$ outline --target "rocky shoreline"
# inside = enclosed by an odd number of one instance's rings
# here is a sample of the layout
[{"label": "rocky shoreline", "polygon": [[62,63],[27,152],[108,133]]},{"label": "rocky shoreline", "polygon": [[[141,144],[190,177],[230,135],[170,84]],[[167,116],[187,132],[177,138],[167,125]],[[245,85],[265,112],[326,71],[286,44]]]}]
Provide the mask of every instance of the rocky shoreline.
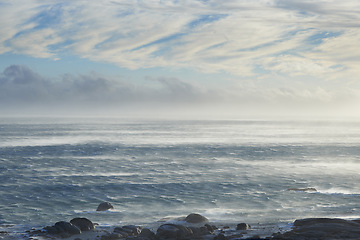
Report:
[{"label": "rocky shoreline", "polygon": [[[192,213],[184,217],[174,220],[161,223],[159,227],[153,229],[141,226],[131,225],[117,226],[110,228],[102,228],[97,224],[86,218],[75,218],[69,221],[60,221],[51,226],[47,226],[40,229],[32,229],[26,232],[20,239],[45,240],[45,239],[84,240],[115,240],[119,239],[124,240],[189,240],[193,239],[214,240],[239,240],[243,239],[274,240],[320,240],[341,239],[356,240],[360,239],[360,220],[349,220],[334,218],[311,218],[296,220],[289,229],[285,229],[278,226],[274,227],[255,226],[253,227],[246,223],[239,223],[228,226],[227,225],[217,226],[210,222],[206,217],[196,213]],[[97,211],[106,211],[114,207],[109,203],[105,202],[100,204]],[[0,232],[0,239],[17,239],[9,235],[5,232]]]}]

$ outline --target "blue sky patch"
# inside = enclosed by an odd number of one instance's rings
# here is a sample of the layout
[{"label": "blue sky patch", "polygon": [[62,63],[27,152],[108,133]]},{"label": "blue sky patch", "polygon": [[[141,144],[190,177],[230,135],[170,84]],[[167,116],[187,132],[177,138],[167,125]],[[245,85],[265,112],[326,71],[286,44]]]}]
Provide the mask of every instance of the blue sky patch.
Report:
[{"label": "blue sky patch", "polygon": [[29,23],[35,22],[38,25],[34,28],[36,29],[40,29],[52,27],[57,25],[61,23],[63,11],[63,3],[59,3],[59,4],[52,5],[48,5],[41,7],[42,11],[35,16],[33,18],[29,19]]},{"label": "blue sky patch", "polygon": [[227,14],[212,14],[210,15],[202,15],[197,19],[189,23],[188,26],[190,29],[195,28],[199,26],[204,24],[209,23],[216,21],[217,21],[224,18],[228,16]]},{"label": "blue sky patch", "polygon": [[307,39],[308,43],[315,45],[319,45],[319,44],[323,43],[324,39],[336,37],[341,35],[343,33],[339,32],[320,32],[311,36]]}]

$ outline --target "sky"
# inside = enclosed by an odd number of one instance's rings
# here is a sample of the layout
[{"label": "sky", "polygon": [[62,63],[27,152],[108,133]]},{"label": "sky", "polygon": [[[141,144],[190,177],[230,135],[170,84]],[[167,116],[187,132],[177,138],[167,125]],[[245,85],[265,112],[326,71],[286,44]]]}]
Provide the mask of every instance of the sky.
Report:
[{"label": "sky", "polygon": [[279,117],[288,116],[359,117],[360,87],[360,0],[191,0],[75,0],[0,0],[0,115],[69,116],[77,115],[106,116],[157,116],[231,118],[272,116]]}]

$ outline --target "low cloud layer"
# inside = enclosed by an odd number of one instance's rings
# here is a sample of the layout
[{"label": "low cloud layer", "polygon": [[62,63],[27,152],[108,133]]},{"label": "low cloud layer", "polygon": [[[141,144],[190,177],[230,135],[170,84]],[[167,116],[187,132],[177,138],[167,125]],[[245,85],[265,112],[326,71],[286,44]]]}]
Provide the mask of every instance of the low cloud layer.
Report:
[{"label": "low cloud layer", "polygon": [[267,87],[263,82],[257,85],[253,83],[238,85],[230,85],[214,88],[202,86],[172,77],[146,78],[149,84],[135,84],[127,80],[101,75],[93,72],[86,75],[77,75],[67,74],[54,78],[45,77],[35,72],[26,66],[10,65],[0,75],[0,111],[4,114],[20,115],[24,114],[43,115],[105,115],[124,116],[135,114],[149,117],[160,116],[182,115],[187,116],[199,116],[203,115],[220,117],[225,116],[250,116],[254,115],[263,116],[294,114],[329,114],[340,113],[351,115],[356,108],[360,93],[348,88],[333,90],[324,89],[320,87],[309,88],[303,87],[294,88],[277,86]]},{"label": "low cloud layer", "polygon": [[3,111],[17,112],[26,111],[27,108],[32,111],[37,109],[46,114],[43,110],[47,110],[54,114],[57,108],[60,112],[77,113],[92,113],[103,112],[108,114],[112,112],[116,115],[124,110],[143,111],[150,107],[156,112],[156,108],[169,108],[172,106],[182,106],[200,103],[208,98],[210,93],[184,81],[174,78],[149,78],[144,80],[150,82],[149,86],[145,86],[141,84],[136,85],[128,81],[116,78],[108,77],[93,72],[86,75],[77,75],[67,74],[54,78],[47,78],[33,71],[26,66],[15,65],[11,65],[4,70],[0,77],[0,106]]}]

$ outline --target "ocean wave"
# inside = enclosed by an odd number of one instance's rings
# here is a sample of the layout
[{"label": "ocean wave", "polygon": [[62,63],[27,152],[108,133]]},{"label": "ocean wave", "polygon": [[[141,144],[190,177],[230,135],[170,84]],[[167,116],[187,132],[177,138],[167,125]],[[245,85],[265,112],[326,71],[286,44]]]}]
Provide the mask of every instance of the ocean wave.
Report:
[{"label": "ocean wave", "polygon": [[318,192],[322,194],[335,195],[360,195],[360,191],[352,191],[348,189],[340,188],[332,188],[328,189],[318,189]]}]

